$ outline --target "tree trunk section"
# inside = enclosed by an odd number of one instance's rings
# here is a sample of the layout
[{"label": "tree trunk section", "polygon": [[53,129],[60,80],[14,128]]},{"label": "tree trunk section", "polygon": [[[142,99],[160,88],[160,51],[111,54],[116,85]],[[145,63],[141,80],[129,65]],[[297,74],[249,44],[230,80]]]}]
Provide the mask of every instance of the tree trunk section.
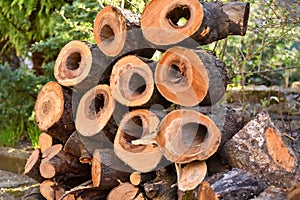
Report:
[{"label": "tree trunk section", "polygon": [[[115,134],[115,132],[110,132],[110,129],[115,129],[116,125],[112,117],[112,115],[115,109],[115,101],[112,96],[110,87],[107,85],[97,85],[91,89],[82,97],[78,106],[77,112],[77,116],[75,121],[76,129],[81,135],[86,136],[93,136],[102,131],[108,134]],[[108,127],[108,131],[105,130],[105,127]]]},{"label": "tree trunk section", "polygon": [[53,145],[53,138],[49,135],[47,133],[43,132],[44,133],[41,133],[38,140],[38,144],[41,152],[42,153],[47,149]]},{"label": "tree trunk section", "polygon": [[228,76],[225,68],[225,64],[218,59],[218,58],[207,51],[201,50],[193,50],[180,47],[172,47],[166,51],[158,63],[155,72],[155,83],[160,93],[168,100],[176,104],[184,106],[194,106],[199,104],[204,105],[211,105],[216,103],[224,96],[228,81]]},{"label": "tree trunk section", "polygon": [[253,119],[230,140],[225,145],[223,149],[226,156],[231,166],[243,169],[251,173],[259,178],[266,179],[269,183],[279,187],[286,186],[284,187],[289,187],[297,181],[295,177],[300,177],[297,171],[298,165],[298,161],[292,149],[283,142],[280,132],[276,128],[270,118],[268,113],[262,112]]},{"label": "tree trunk section", "polygon": [[96,17],[94,23],[94,36],[97,44],[101,50],[108,56],[115,57],[119,57],[130,54],[137,54],[144,57],[151,58],[155,51],[144,38],[141,32],[139,18],[140,20],[140,15],[132,13],[130,11],[115,7],[111,6],[107,6],[101,10]]},{"label": "tree trunk section", "polygon": [[84,92],[95,86],[99,84],[106,84],[109,82],[109,78],[111,71],[111,66],[114,60],[106,58],[106,57],[99,49],[96,44],[91,44],[84,42],[74,40],[65,45],[61,50],[56,60],[54,68],[54,75],[56,79],[61,85],[71,87],[78,91]]},{"label": "tree trunk section", "polygon": [[39,169],[39,168],[41,161],[41,153],[39,149],[35,149],[31,154],[29,157],[25,166],[24,174],[38,181],[38,182],[42,182],[44,179],[41,175]]},{"label": "tree trunk section", "polygon": [[61,141],[61,142],[65,143],[68,138],[75,130],[73,115],[73,109],[76,109],[72,105],[72,91],[66,88],[61,86],[57,83],[51,81],[44,85],[40,91],[37,97],[34,110],[36,115],[36,121],[38,126],[40,130],[45,132],[54,138]]},{"label": "tree trunk section", "polygon": [[[152,140],[154,143],[155,133],[157,128],[160,122],[159,118],[153,113],[151,111],[144,109],[138,109],[125,114],[119,126],[114,142],[114,150],[117,156],[132,168],[137,171],[144,172],[148,172],[154,170],[160,163],[162,158],[162,154],[158,146],[152,143]],[[139,144],[135,144],[134,141],[141,139],[147,137],[151,137],[149,142]]]},{"label": "tree trunk section", "polygon": [[[59,185],[59,184],[52,180],[46,180],[42,182],[40,186],[40,191],[43,197],[48,200],[59,200],[63,196],[65,192],[65,188]],[[68,198],[64,198],[61,200],[73,200],[74,198],[73,196],[73,198],[69,196]]]},{"label": "tree trunk section", "polygon": [[188,163],[195,160],[204,160],[208,158],[216,152],[220,144],[221,140],[221,135],[220,131],[213,121],[208,117],[198,112],[191,110],[175,110],[166,115],[166,117],[161,121],[156,138],[156,140],[162,151],[165,157],[169,160],[173,162],[180,163]]},{"label": "tree trunk section", "polygon": [[[152,0],[145,8],[142,14],[141,25],[144,37],[150,42],[158,46],[177,45],[181,45],[191,48],[201,45],[208,44],[221,39],[225,38],[229,35],[245,35],[246,31],[250,8],[249,3],[238,3],[232,2],[225,4],[218,2],[199,2],[198,0],[184,1],[180,0],[172,1]],[[181,22],[182,18],[186,22]]]},{"label": "tree trunk section", "polygon": [[112,189],[107,198],[107,200],[125,199],[128,200],[144,200],[143,194],[139,191],[139,188],[129,183],[123,183],[113,189]]},{"label": "tree trunk section", "polygon": [[143,173],[139,172],[135,171],[137,172],[133,172],[130,176],[130,183],[136,186],[141,185],[156,178],[156,174],[153,172]]}]

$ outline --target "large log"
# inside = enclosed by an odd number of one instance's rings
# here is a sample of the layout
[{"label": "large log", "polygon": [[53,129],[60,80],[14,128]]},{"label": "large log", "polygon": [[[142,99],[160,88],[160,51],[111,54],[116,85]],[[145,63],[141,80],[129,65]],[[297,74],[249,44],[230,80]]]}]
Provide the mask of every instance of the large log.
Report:
[{"label": "large log", "polygon": [[150,142],[142,144],[135,144],[134,141],[146,137],[150,136],[154,139],[156,130],[159,124],[160,120],[155,114],[148,110],[144,109],[139,109],[130,112],[125,115],[122,120],[119,126],[114,142],[114,150],[117,156],[127,164],[135,170],[142,172],[148,172],[153,170],[158,166],[162,159],[162,154],[158,146]]},{"label": "large log", "polygon": [[79,103],[77,111],[76,119],[75,121],[76,129],[81,135],[86,136],[93,136],[102,131],[106,134],[113,134],[116,132],[111,132],[111,130],[106,131],[105,128],[110,129],[116,129],[116,125],[112,117],[112,115],[115,109],[115,101],[112,96],[110,87],[107,85],[97,85],[84,94]]},{"label": "large log", "polygon": [[[208,44],[221,39],[225,38],[229,35],[245,35],[247,28],[250,7],[249,3],[243,2],[242,3],[232,2],[224,4],[220,2],[204,2],[197,0],[167,0],[152,0],[145,8],[142,14],[141,23],[141,27],[145,38],[152,43],[159,46],[174,45],[180,43],[180,45],[191,47],[195,47],[200,44],[201,45]],[[186,22],[180,24],[180,20],[184,19]],[[154,19],[153,16],[157,16]]]},{"label": "large log", "polygon": [[91,178],[89,169],[89,165],[81,164],[77,158],[68,153],[64,152],[61,144],[57,144],[49,148],[44,152],[42,156],[42,160],[40,166],[40,171],[41,175],[45,178],[53,178],[59,183],[66,185],[75,186],[90,179]]},{"label": "large log", "polygon": [[268,113],[263,112],[260,113],[252,120],[231,139],[224,145],[223,151],[231,166],[247,170],[249,172],[260,178],[268,180],[268,183],[280,187],[289,187],[295,183],[299,177],[299,173],[297,170],[299,164],[295,155],[291,148],[284,143],[280,133],[274,125],[270,118]]},{"label": "large log", "polygon": [[39,169],[39,168],[41,161],[41,151],[39,149],[35,149],[31,154],[28,159],[25,166],[24,174],[38,181],[38,182],[42,182],[44,179],[41,175]]},{"label": "large log", "polygon": [[194,160],[204,160],[208,158],[216,152],[220,144],[221,140],[221,135],[220,131],[212,120],[208,117],[198,112],[191,110],[186,110],[175,110],[166,115],[161,122],[157,132],[156,140],[162,151],[165,157],[169,160],[173,162],[182,163],[188,163]]},{"label": "large log", "polygon": [[73,109],[76,109],[72,105],[72,97],[73,93],[71,90],[61,86],[56,82],[51,81],[44,85],[38,94],[34,109],[36,117],[36,121],[38,126],[40,130],[45,132],[54,138],[59,140],[64,143],[67,139],[75,130],[75,126],[73,116]]},{"label": "large log", "polygon": [[174,103],[184,106],[194,106],[200,103],[203,105],[209,105],[214,104],[220,100],[224,96],[228,81],[228,76],[225,68],[225,64],[212,54],[210,52],[202,50],[193,50],[176,46],[167,50],[159,61],[156,68],[155,75],[155,83],[160,93],[168,100]]},{"label": "large log", "polygon": [[61,85],[66,86],[73,86],[76,90],[84,92],[100,83],[104,84],[109,82],[109,76],[111,72],[111,67],[108,67],[112,64],[112,60],[107,58],[99,49],[96,44],[92,44],[75,40],[66,44],[61,50],[56,60],[54,68],[54,75],[56,79]]},{"label": "large log", "polygon": [[139,18],[140,20],[140,15],[132,13],[130,11],[122,9],[118,7],[110,6],[105,6],[97,15],[94,22],[94,36],[97,44],[102,51],[108,56],[114,57],[118,57],[123,56],[129,54],[137,54],[144,57],[151,58],[155,51],[156,50],[151,49],[149,44],[144,40],[142,32],[141,33]]}]

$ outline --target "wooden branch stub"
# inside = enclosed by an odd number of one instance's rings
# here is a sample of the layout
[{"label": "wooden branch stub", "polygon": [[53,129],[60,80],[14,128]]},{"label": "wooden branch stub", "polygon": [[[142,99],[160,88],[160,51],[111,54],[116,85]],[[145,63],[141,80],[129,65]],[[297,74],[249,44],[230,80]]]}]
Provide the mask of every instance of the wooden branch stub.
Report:
[{"label": "wooden branch stub", "polygon": [[169,160],[173,162],[182,163],[188,163],[195,160],[204,160],[208,158],[217,151],[221,141],[221,135],[220,131],[216,126],[212,120],[206,116],[198,112],[191,110],[186,110],[175,110],[166,115],[166,117],[161,121],[156,138],[157,142],[161,149],[165,157]]},{"label": "wooden branch stub", "polygon": [[144,62],[136,56],[131,56],[131,55],[122,58],[114,65],[111,76],[110,81],[110,85],[112,90],[112,94],[115,99],[122,104],[128,106],[140,106],[148,102],[153,94],[154,86],[154,82],[152,70],[150,68],[147,63]]},{"label": "wooden branch stub", "polygon": [[143,194],[139,191],[139,188],[129,183],[123,183],[121,184],[113,189],[112,189],[107,198],[107,200],[125,199],[128,200],[144,200]]},{"label": "wooden branch stub", "polygon": [[193,190],[203,181],[206,176],[207,172],[207,167],[205,161],[193,161],[183,166],[180,164],[175,163],[177,175],[177,181],[178,189],[182,191],[186,191]]},{"label": "wooden branch stub", "polygon": [[168,100],[174,103],[184,106],[194,106],[200,103],[203,105],[209,105],[214,104],[220,100],[224,95],[226,90],[228,79],[227,72],[225,68],[225,64],[218,59],[217,57],[206,51],[202,50],[193,50],[177,46],[168,49],[158,63],[155,72],[155,83],[160,93]]},{"label": "wooden branch stub", "polygon": [[[135,145],[132,143],[133,141],[147,136],[155,133],[160,121],[156,115],[150,111],[145,109],[138,109],[125,114],[119,126],[114,142],[114,150],[117,156],[127,164],[135,170],[142,172],[148,172],[153,170],[157,167],[160,162],[162,158],[162,154],[158,146],[152,143],[146,144]],[[155,137],[153,134],[153,141]]]},{"label": "wooden branch stub", "polygon": [[86,136],[91,136],[95,135],[101,131],[107,124],[111,118],[115,108],[115,101],[112,96],[110,87],[107,85],[97,85],[84,94],[79,103],[77,111],[76,119],[75,121],[76,129],[81,135]]},{"label": "wooden branch stub", "polygon": [[39,169],[39,168],[41,161],[41,153],[39,149],[35,149],[31,154],[27,160],[24,171],[24,174],[38,181],[38,182],[42,182],[44,179],[41,175]]},{"label": "wooden branch stub", "polygon": [[268,113],[262,112],[253,119],[230,140],[225,145],[223,151],[231,166],[245,169],[259,178],[266,179],[269,183],[279,187],[281,186],[290,187],[296,180],[299,175],[296,170],[298,167],[298,161],[292,149],[283,142],[281,135],[272,122]]},{"label": "wooden branch stub", "polygon": [[75,131],[75,127],[73,119],[73,112],[72,101],[72,91],[59,85],[57,82],[51,81],[44,85],[38,94],[34,109],[36,116],[36,121],[38,126],[40,130],[45,132],[54,138],[59,140],[64,143],[71,134]]}]

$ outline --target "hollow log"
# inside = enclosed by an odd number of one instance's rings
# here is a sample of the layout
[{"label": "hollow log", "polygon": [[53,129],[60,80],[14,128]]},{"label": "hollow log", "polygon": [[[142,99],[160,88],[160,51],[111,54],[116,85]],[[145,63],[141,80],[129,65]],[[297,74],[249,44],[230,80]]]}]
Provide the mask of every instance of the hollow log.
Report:
[{"label": "hollow log", "polygon": [[228,81],[228,76],[225,68],[225,64],[209,52],[204,50],[193,50],[177,46],[168,49],[158,63],[155,72],[155,83],[160,93],[168,100],[174,103],[184,106],[194,106],[199,104],[204,105],[211,105],[216,103],[224,96]]},{"label": "hollow log", "polygon": [[151,136],[154,142],[155,133],[160,121],[156,115],[150,111],[145,109],[139,109],[130,112],[126,114],[123,118],[121,122],[114,141],[114,150],[117,156],[127,164],[135,170],[142,172],[148,172],[154,170],[159,164],[162,159],[162,154],[159,148],[156,144],[151,143],[138,144],[134,144],[134,141],[144,137]]},{"label": "hollow log", "polygon": [[231,139],[225,145],[223,149],[224,150],[224,154],[228,160],[231,166],[243,169],[262,179],[266,179],[269,184],[280,187],[289,187],[299,180],[299,172],[297,172],[298,164],[297,158],[291,148],[284,143],[280,133],[274,125],[270,118],[269,114],[265,112],[260,113],[252,120]]},{"label": "hollow log", "polygon": [[54,138],[64,143],[67,139],[75,130],[75,125],[73,119],[73,109],[76,109],[72,105],[72,94],[73,92],[69,89],[61,86],[56,82],[51,81],[44,85],[38,94],[34,109],[36,117],[36,121],[38,126],[40,130],[45,132]]},{"label": "hollow log", "polygon": [[61,50],[56,60],[54,68],[54,75],[56,79],[61,85],[71,87],[69,86],[73,86],[76,90],[85,92],[87,90],[99,84],[104,84],[109,82],[109,77],[111,70],[110,64],[112,64],[112,60],[107,58],[99,49],[96,44],[92,44],[75,40],[66,44]]},{"label": "hollow log", "polygon": [[94,35],[96,42],[99,47],[107,56],[116,57],[122,56],[130,54],[137,54],[144,57],[151,58],[155,51],[150,46],[144,38],[140,28],[140,15],[131,12],[127,10],[112,6],[105,6],[97,15],[94,22]]},{"label": "hollow log", "polygon": [[69,153],[78,158],[81,163],[91,163],[92,157],[92,155],[88,148],[85,146],[90,144],[87,143],[85,144],[80,135],[76,130],[70,137],[69,137],[64,146],[64,151]]},{"label": "hollow log", "polygon": [[39,168],[41,161],[41,151],[39,149],[35,149],[31,154],[27,160],[25,167],[24,174],[38,181],[38,182],[42,182],[44,179],[41,175],[39,169]]},{"label": "hollow log", "polygon": [[[230,35],[245,35],[246,33],[250,7],[249,3],[243,2],[244,3],[230,2],[224,4],[220,2],[204,2],[197,0],[185,1],[179,0],[171,1],[157,0],[153,0],[147,4],[142,14],[141,21],[141,27],[145,38],[150,42],[156,45],[162,46],[171,45],[175,45],[179,43],[184,46],[195,47],[200,44],[201,45],[208,44],[221,39],[225,38]],[[153,16],[157,16],[154,19]]]},{"label": "hollow log", "polygon": [[85,165],[80,163],[78,159],[70,154],[63,151],[63,147],[60,143],[49,148],[44,152],[42,156],[42,160],[40,166],[40,171],[41,175],[45,178],[53,178],[59,183],[66,185],[75,186],[90,179],[91,178],[90,174],[89,165]]},{"label": "hollow log", "polygon": [[102,190],[109,190],[119,185],[119,181],[124,182],[128,182],[130,174],[133,170],[118,158],[117,157],[112,149],[96,149],[93,155],[92,166],[91,170],[93,186],[96,187],[100,188]]},{"label": "hollow log", "polygon": [[205,179],[210,185],[212,189],[217,195],[219,199],[231,199],[233,200],[248,199],[252,198],[256,196],[264,190],[266,186],[264,181],[258,180],[251,174],[241,169],[240,169],[235,168],[230,171],[219,173]]},{"label": "hollow log", "polygon": [[169,160],[173,162],[182,163],[188,163],[195,160],[204,160],[208,158],[216,152],[220,144],[221,140],[221,135],[220,131],[212,120],[208,117],[198,112],[191,110],[175,110],[166,115],[166,117],[161,121],[156,138],[156,140],[162,151],[165,157]]},{"label": "hollow log", "polygon": [[116,132],[105,131],[104,127],[115,129],[116,125],[111,117],[114,111],[115,107],[115,101],[112,96],[110,87],[107,85],[97,85],[91,89],[82,97],[78,106],[76,118],[75,123],[76,129],[81,135],[86,136],[93,136],[102,131],[108,134],[113,134]]},{"label": "hollow log", "polygon": [[177,182],[178,188],[179,190],[184,192],[186,191],[193,190],[203,181],[206,176],[207,172],[207,167],[205,161],[194,161],[185,165],[179,164],[175,164],[177,175]]},{"label": "hollow log", "polygon": [[118,186],[112,189],[107,198],[107,200],[125,199],[128,200],[144,200],[143,193],[140,192],[139,188],[129,183],[123,183]]},{"label": "hollow log", "polygon": [[130,178],[130,183],[133,185],[137,186],[152,180],[156,178],[156,173],[154,172],[143,173],[139,172],[136,171],[136,172],[131,173]]}]

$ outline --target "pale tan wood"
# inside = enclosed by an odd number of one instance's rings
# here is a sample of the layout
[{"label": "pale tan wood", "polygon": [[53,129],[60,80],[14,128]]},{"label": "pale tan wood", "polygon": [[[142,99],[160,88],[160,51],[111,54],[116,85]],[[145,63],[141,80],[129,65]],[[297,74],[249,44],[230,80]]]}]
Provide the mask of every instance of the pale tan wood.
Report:
[{"label": "pale tan wood", "polygon": [[46,133],[44,132],[40,134],[39,138],[38,143],[41,153],[42,153],[47,149],[52,146],[53,142],[52,137]]},{"label": "pale tan wood", "polygon": [[220,131],[213,121],[208,117],[198,112],[191,110],[181,109],[183,110],[175,110],[166,115],[161,122],[157,132],[156,140],[162,151],[165,157],[169,160],[173,162],[182,163],[188,163],[195,160],[204,160],[208,158],[216,152],[220,144],[221,140],[221,135]]},{"label": "pale tan wood", "polygon": [[41,176],[39,169],[39,167],[41,160],[41,154],[40,149],[35,149],[31,154],[27,160],[24,171],[24,174],[40,182],[41,182],[45,179]]},{"label": "pale tan wood", "polygon": [[131,173],[130,178],[130,183],[136,186],[137,186],[144,183],[149,181],[155,179],[156,175],[154,172],[145,173],[137,172],[138,171]]},{"label": "pale tan wood", "polygon": [[[158,146],[152,143],[135,145],[133,143],[134,141],[156,132],[156,130],[160,121],[156,115],[150,111],[145,109],[138,109],[125,114],[123,118],[120,123],[114,142],[114,150],[117,156],[127,164],[135,170],[142,172],[148,172],[153,170],[157,167],[160,162],[162,158],[162,154]],[[156,137],[154,133],[153,138]]]},{"label": "pale tan wood", "polygon": [[109,194],[107,198],[107,200],[114,200],[118,199],[125,200],[144,200],[143,194],[141,193],[138,194],[139,190],[139,188],[132,185],[133,184],[127,183],[122,183],[117,187],[113,189],[112,190]]}]

